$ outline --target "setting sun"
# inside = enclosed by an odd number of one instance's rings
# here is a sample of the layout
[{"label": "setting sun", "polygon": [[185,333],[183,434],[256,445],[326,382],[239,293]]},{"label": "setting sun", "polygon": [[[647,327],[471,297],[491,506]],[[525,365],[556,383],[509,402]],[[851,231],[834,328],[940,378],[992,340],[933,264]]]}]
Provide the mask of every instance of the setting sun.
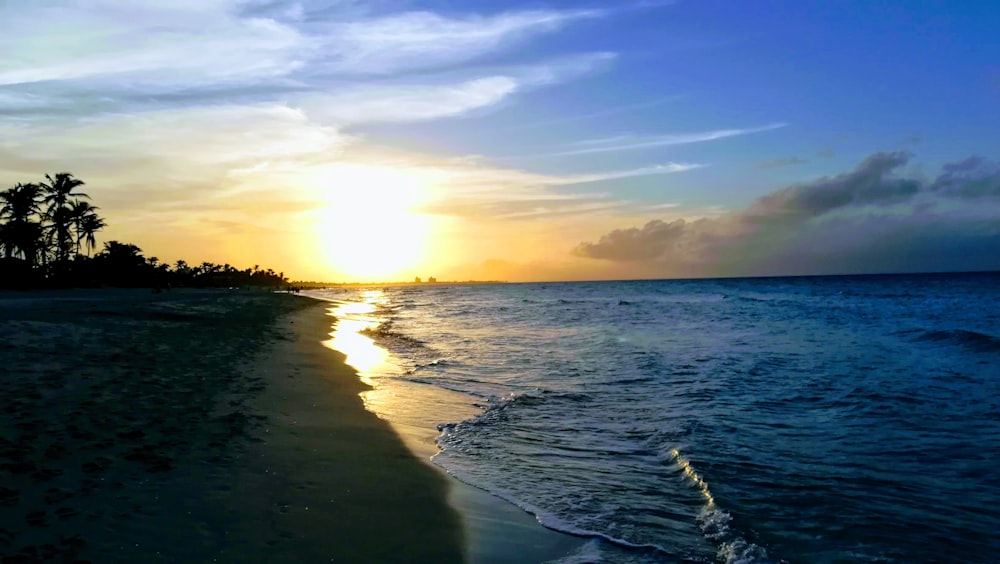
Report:
[{"label": "setting sun", "polygon": [[[431,219],[412,210],[427,198],[428,181],[412,171],[367,165],[339,164],[325,167],[316,174],[313,181],[317,189],[322,190],[328,205],[317,213],[315,227],[319,256],[323,256],[329,269],[353,280],[384,280],[408,276],[426,258]],[[351,241],[352,245],[344,245],[343,241]]]}]

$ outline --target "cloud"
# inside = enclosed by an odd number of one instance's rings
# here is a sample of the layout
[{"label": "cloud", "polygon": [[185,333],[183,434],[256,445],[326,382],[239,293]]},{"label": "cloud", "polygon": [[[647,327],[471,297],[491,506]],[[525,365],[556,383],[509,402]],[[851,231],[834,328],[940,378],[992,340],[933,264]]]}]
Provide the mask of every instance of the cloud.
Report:
[{"label": "cloud", "polygon": [[675,95],[644,102],[613,107],[602,110],[586,113],[547,120],[535,121],[528,123],[511,127],[511,129],[533,129],[541,127],[546,127],[557,124],[582,121],[630,112],[663,105],[683,97],[679,95]]},{"label": "cloud", "polygon": [[371,74],[384,74],[438,67],[469,60],[511,45],[534,35],[555,31],[575,20],[597,17],[605,13],[599,10],[533,10],[485,16],[476,15],[450,18],[428,12],[410,12],[365,20],[331,24],[325,31],[329,36],[323,47],[333,55],[327,63],[328,69],[340,72]]},{"label": "cloud", "polygon": [[651,221],[642,226],[613,230],[594,242],[581,243],[572,251],[576,256],[654,268],[662,276],[748,275],[1000,269],[1000,167],[983,159],[973,158],[944,166],[941,175],[930,181],[897,174],[911,159],[907,153],[877,153],[864,160],[853,170],[846,173],[784,188],[753,201],[747,208],[718,217],[693,220]]},{"label": "cloud", "polygon": [[785,157],[781,157],[756,164],[756,168],[760,169],[781,168],[800,164],[804,164],[808,162],[808,160],[795,156],[789,156]]},{"label": "cloud", "polygon": [[943,173],[936,179],[931,188],[935,192],[954,197],[971,198],[992,197],[996,198],[1000,197],[1000,166],[981,157],[975,156],[959,162],[947,164],[943,167]]},{"label": "cloud", "polygon": [[784,127],[784,123],[774,123],[763,126],[751,128],[715,130],[710,131],[662,135],[658,136],[634,136],[628,135],[597,139],[577,141],[573,144],[576,148],[544,154],[540,156],[565,156],[625,151],[656,147],[698,143],[768,131]]},{"label": "cloud", "polygon": [[[226,104],[286,103],[300,99],[325,98],[328,103],[365,101],[375,121],[435,119],[496,103],[517,90],[571,80],[614,59],[610,53],[572,54],[558,60],[524,64],[503,73],[483,74],[476,69],[459,67],[479,58],[496,55],[537,36],[558,31],[576,21],[604,16],[603,10],[515,10],[492,14],[439,14],[417,11],[378,14],[350,2],[287,5],[243,0],[157,1],[136,3],[107,0],[70,0],[62,2],[17,2],[0,4],[0,20],[4,21],[6,49],[0,63],[0,114],[25,119],[80,117]],[[361,113],[342,107],[327,113],[357,122]],[[426,101],[439,96],[448,108],[432,112]],[[397,86],[383,81],[391,73]]]},{"label": "cloud", "polygon": [[[150,216],[158,216],[158,224],[166,226],[184,216],[216,213],[220,207],[234,210],[255,202],[231,196],[238,187],[253,180],[272,186],[269,168],[272,163],[293,163],[296,169],[305,169],[313,162],[336,158],[353,139],[334,128],[311,122],[302,111],[282,105],[258,104],[163,110],[135,115],[113,115],[81,122],[32,126],[0,124],[0,159],[0,185],[35,177],[51,169],[69,170],[92,186],[91,195],[97,198],[113,229],[133,221],[148,224]],[[290,199],[299,191],[285,190],[281,198]],[[158,215],[166,210],[171,217]],[[260,206],[264,211],[277,208]]]},{"label": "cloud", "polygon": [[578,175],[569,175],[555,180],[551,184],[579,184],[635,177],[683,172],[701,168],[705,165],[694,163],[678,163],[672,162],[666,164],[630,169]]},{"label": "cloud", "polygon": [[305,109],[310,116],[325,122],[346,125],[387,122],[404,123],[454,117],[497,105],[506,98],[520,92],[569,80],[595,70],[613,59],[613,55],[605,53],[591,53],[545,61],[534,64],[502,69],[505,73],[452,83],[425,83],[392,82],[364,83],[344,87],[336,92],[316,94],[293,98],[293,103]]},{"label": "cloud", "polygon": [[645,208],[640,203],[615,198],[599,193],[567,193],[565,188],[580,184],[623,179],[640,176],[673,174],[701,168],[700,164],[686,163],[669,163],[632,169],[604,171],[584,174],[548,175],[512,169],[494,168],[474,160],[452,161],[432,168],[430,173],[419,171],[427,165],[413,169],[413,174],[431,174],[441,194],[420,208],[423,213],[483,219],[508,220],[542,216],[551,217],[585,216],[592,219],[601,213],[622,213]]},{"label": "cloud", "polygon": [[292,27],[273,20],[239,17],[236,10],[239,3],[220,1],[166,3],[162,2],[131,3],[106,1],[92,2],[65,2],[11,3],[2,8],[6,25],[5,40],[11,48],[0,65],[0,85],[63,81],[103,81],[117,85],[161,86],[178,83],[219,83],[286,74],[297,67],[298,53],[310,47],[308,38]]},{"label": "cloud", "polygon": [[512,78],[501,76],[476,79],[453,85],[430,86],[424,85],[398,85],[382,87],[361,87],[334,94],[315,95],[298,102],[312,116],[324,121],[344,124],[423,121],[460,115],[475,109],[491,106],[518,90],[518,82]]},{"label": "cloud", "polygon": [[913,179],[891,177],[891,172],[908,162],[909,156],[904,153],[878,153],[867,158],[853,171],[814,183],[791,186],[758,199],[745,211],[745,216],[756,221],[789,216],[807,217],[818,216],[838,208],[855,205],[894,203],[912,196],[920,190],[920,181]]}]

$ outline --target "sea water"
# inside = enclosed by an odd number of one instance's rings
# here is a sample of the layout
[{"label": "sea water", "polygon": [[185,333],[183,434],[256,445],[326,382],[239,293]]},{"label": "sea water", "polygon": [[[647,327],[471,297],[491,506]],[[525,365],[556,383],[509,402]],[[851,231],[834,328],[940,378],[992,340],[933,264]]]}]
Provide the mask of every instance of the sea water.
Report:
[{"label": "sea water", "polygon": [[593,539],[569,561],[646,562],[915,562],[919,561],[990,562],[1000,558],[1000,275],[996,274],[921,275],[473,285],[425,285],[321,290],[312,294],[343,303],[341,323],[354,322],[385,356],[360,371],[376,388],[370,407],[382,416],[439,430],[437,463],[458,478],[523,507],[549,528]]}]

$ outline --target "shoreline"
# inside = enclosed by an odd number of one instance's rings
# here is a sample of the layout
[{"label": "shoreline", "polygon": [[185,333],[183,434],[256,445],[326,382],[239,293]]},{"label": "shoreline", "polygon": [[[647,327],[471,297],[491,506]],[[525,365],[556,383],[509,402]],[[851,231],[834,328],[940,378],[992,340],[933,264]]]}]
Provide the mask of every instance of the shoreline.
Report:
[{"label": "shoreline", "polygon": [[[393,562],[420,561],[461,562],[463,541],[459,519],[446,502],[447,481],[417,460],[387,423],[365,410],[358,394],[366,388],[340,354],[320,345],[327,331],[325,304],[311,299],[308,307],[278,319],[287,339],[277,340],[253,368],[269,381],[267,386],[255,400],[253,406],[268,416],[259,443],[251,447],[234,486],[235,511],[242,515],[255,512],[270,523],[267,532],[272,538],[251,553],[266,560],[287,559],[291,553],[299,561],[370,561]],[[266,504],[252,498],[257,491],[269,491],[270,497]],[[245,530],[240,533],[251,540],[262,532],[258,530]],[[244,560],[243,555],[232,553],[233,560]]]},{"label": "shoreline", "polygon": [[[390,378],[387,383],[381,379],[362,378],[359,371],[348,365],[354,379],[361,383],[366,411],[388,423],[413,455],[448,480],[448,503],[460,516],[466,542],[466,555],[469,563],[516,564],[554,561],[583,554],[590,539],[567,534],[546,528],[532,515],[514,504],[459,479],[431,460],[440,452],[435,440],[441,433],[420,408],[435,409],[435,413],[445,413],[460,420],[476,415],[480,412],[465,395],[420,385],[404,385]],[[346,359],[335,347],[338,318],[332,312],[343,302],[322,300],[328,305],[328,328],[324,346]],[[394,408],[381,409],[392,403]]]}]

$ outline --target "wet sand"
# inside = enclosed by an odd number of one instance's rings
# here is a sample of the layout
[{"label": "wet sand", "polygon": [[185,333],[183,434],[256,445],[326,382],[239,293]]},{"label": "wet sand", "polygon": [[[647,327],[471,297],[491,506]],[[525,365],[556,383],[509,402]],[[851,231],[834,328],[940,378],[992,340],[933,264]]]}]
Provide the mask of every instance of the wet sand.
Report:
[{"label": "wet sand", "polygon": [[357,394],[364,388],[340,357],[319,344],[328,325],[320,305],[301,297],[248,292],[198,291],[114,291],[0,294],[0,554],[11,561],[303,561],[455,562],[464,559],[462,520],[447,502],[448,479],[415,457],[385,422],[365,411]]}]

